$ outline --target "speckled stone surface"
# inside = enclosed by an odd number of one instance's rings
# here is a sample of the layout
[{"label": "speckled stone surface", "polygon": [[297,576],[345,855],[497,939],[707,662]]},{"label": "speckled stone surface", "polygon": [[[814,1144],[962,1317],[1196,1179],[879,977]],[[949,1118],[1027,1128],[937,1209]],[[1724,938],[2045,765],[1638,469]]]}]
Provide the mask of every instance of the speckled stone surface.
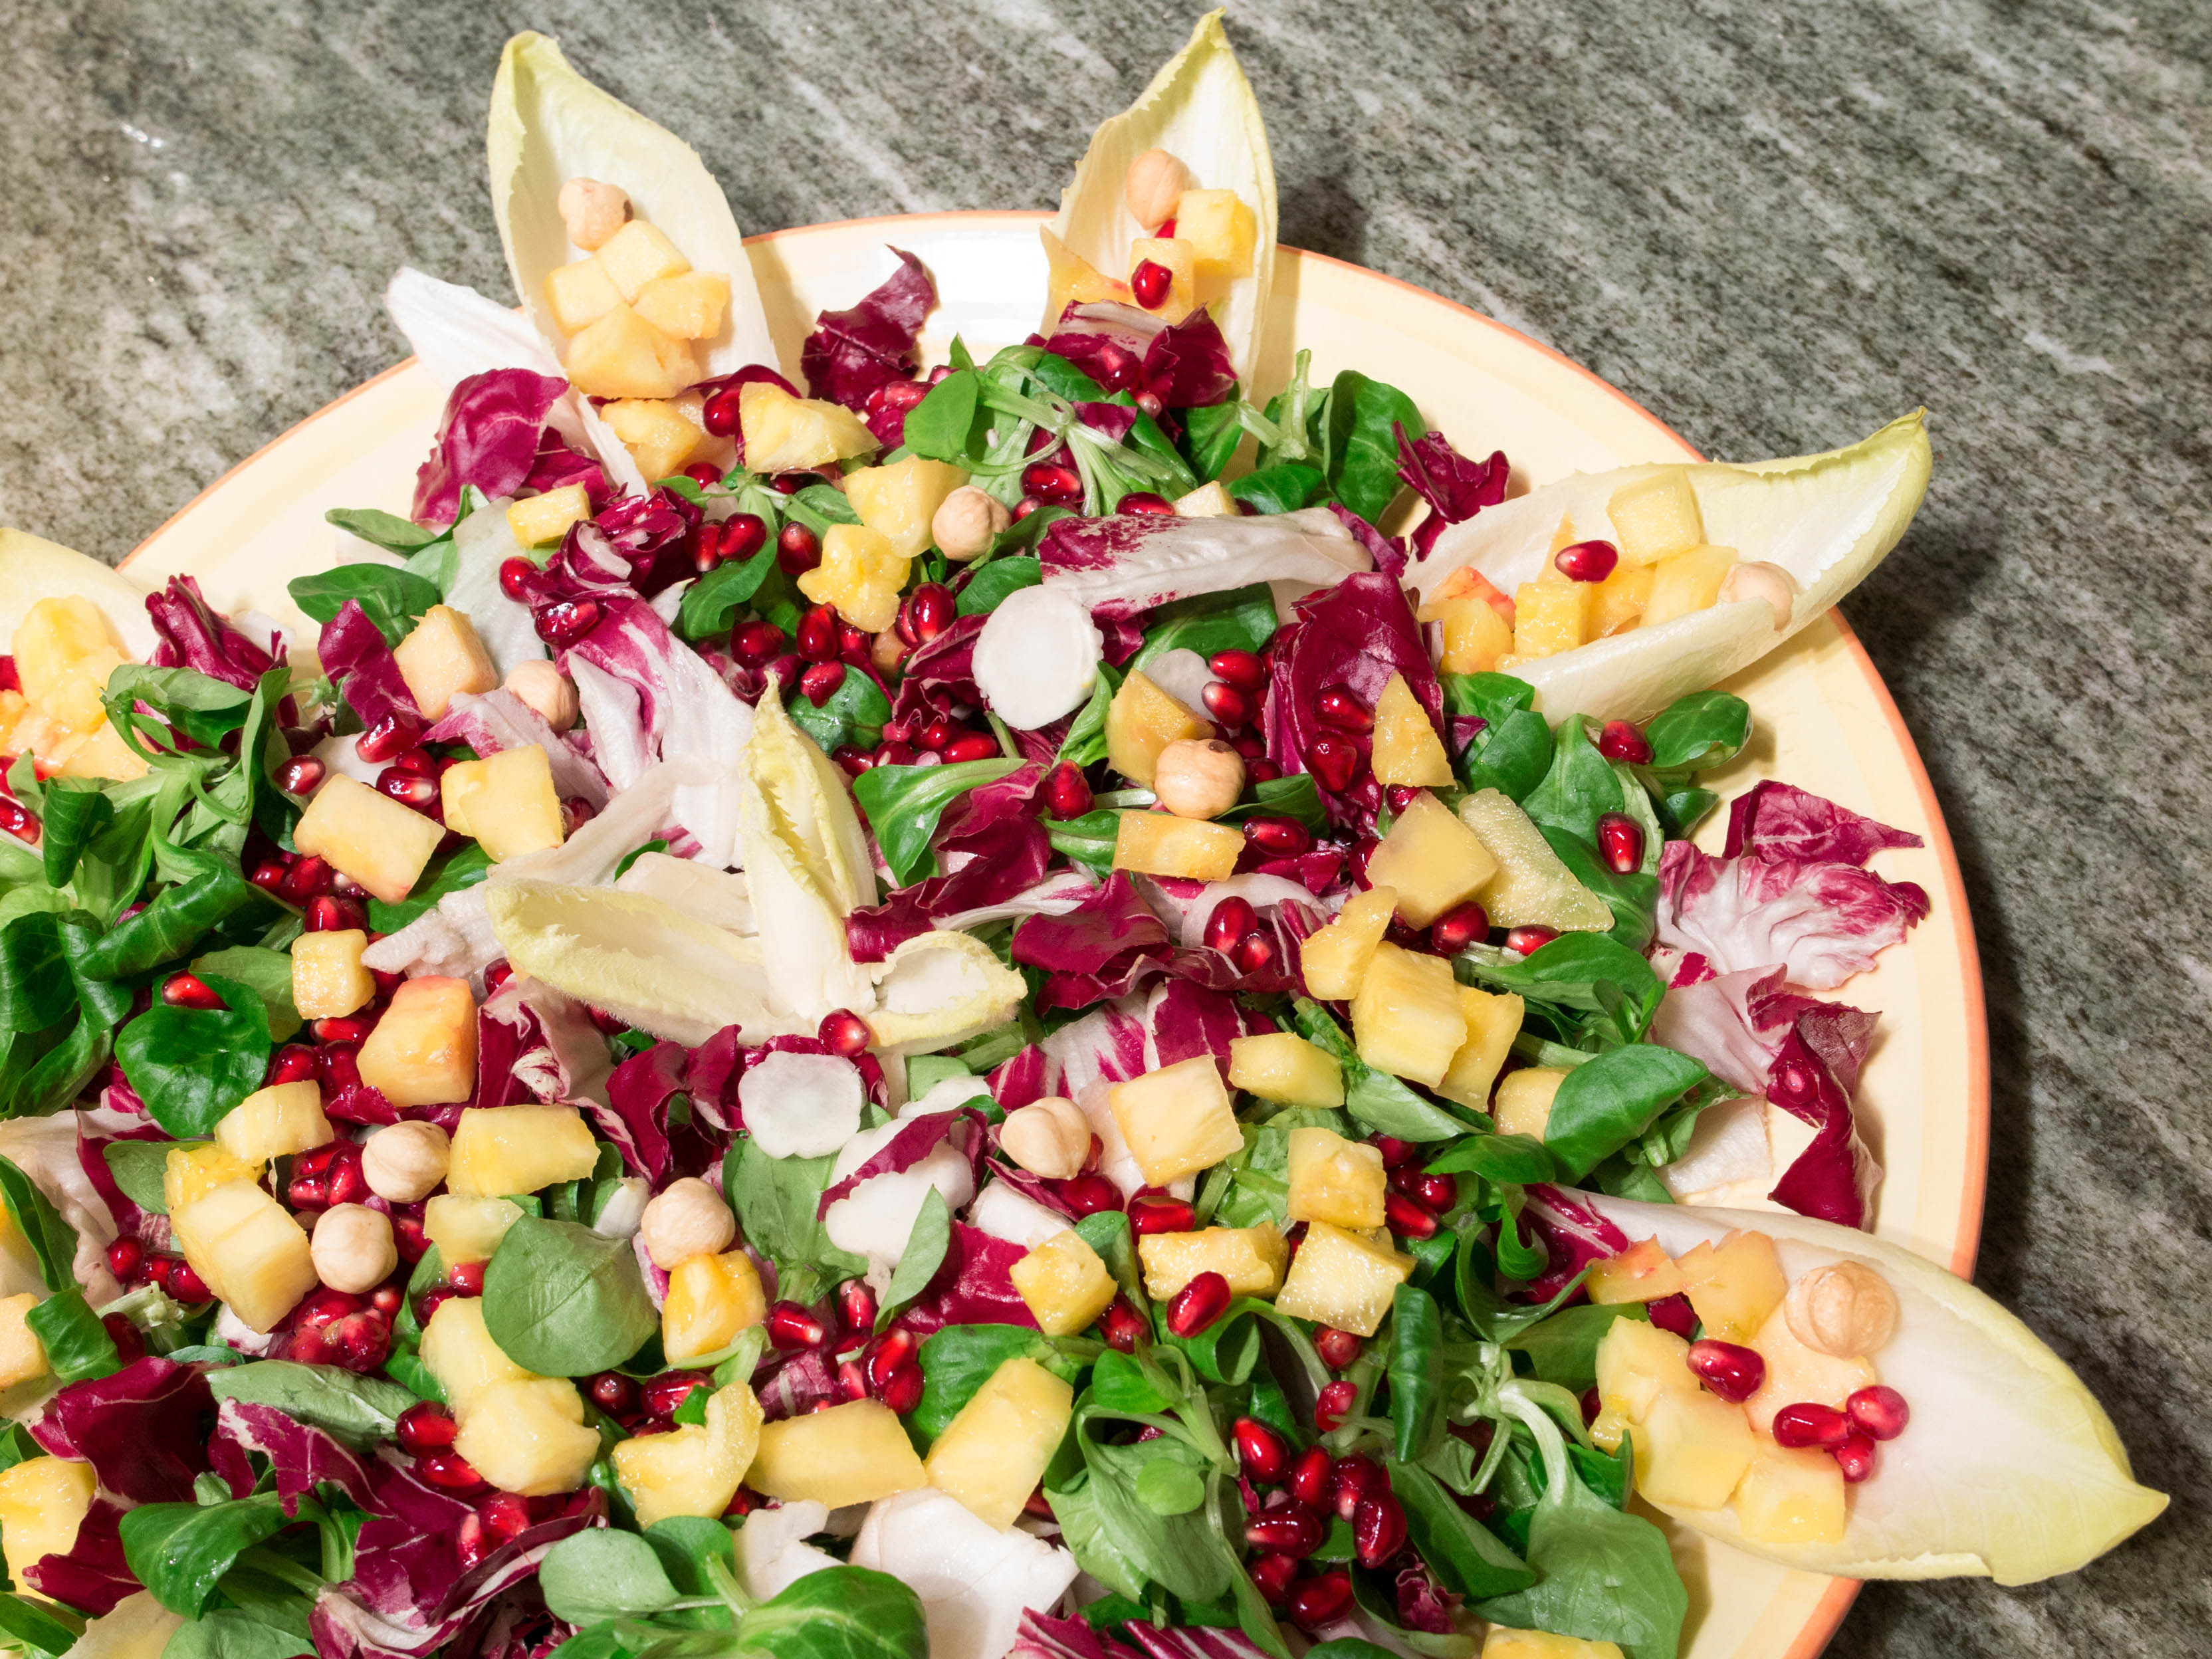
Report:
[{"label": "speckled stone surface", "polygon": [[[1846,606],[1920,742],[1958,842],[1982,944],[1995,1063],[1992,1164],[1980,1279],[2075,1364],[2111,1410],[2144,1479],[2174,1493],[2169,1515],[2121,1553],[2063,1582],[2009,1591],[1976,1583],[1869,1588],[1831,1650],[1838,1656],[2185,1656],[2211,1652],[2212,1111],[2203,1078],[2212,1037],[2212,703],[2207,562],[2212,501],[2212,12],[2183,0],[2120,11],[2083,3],[1555,0],[1381,6],[1297,3],[1232,6],[1231,28],[1270,118],[1286,242],[1366,264],[1473,304],[1589,365],[1721,458],[1796,453],[1855,437],[1920,401],[1934,409],[1938,471],[1925,509],[1902,548]],[[0,520],[115,559],[228,466],[402,353],[375,297],[400,261],[498,292],[506,280],[480,170],[484,100],[501,40],[514,27],[547,28],[590,73],[698,143],[748,231],[905,210],[1051,204],[1092,123],[1127,102],[1188,27],[1152,8],[1015,0],[921,5],[274,3],[274,0],[5,1],[8,104],[0,126]]]}]

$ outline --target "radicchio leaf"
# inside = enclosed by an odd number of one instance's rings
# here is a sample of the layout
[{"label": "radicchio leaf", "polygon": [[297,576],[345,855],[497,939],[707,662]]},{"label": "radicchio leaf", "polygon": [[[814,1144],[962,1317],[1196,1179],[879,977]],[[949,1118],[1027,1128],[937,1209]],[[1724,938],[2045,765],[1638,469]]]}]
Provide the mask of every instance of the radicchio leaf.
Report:
[{"label": "radicchio leaf", "polygon": [[1242,1632],[1224,1626],[1195,1625],[1161,1626],[1140,1620],[1128,1620],[1121,1628],[1147,1659],[1266,1659],[1265,1651]]},{"label": "radicchio leaf", "polygon": [[317,650],[323,669],[366,726],[374,726],[392,714],[418,721],[421,714],[383,633],[356,600],[347,599],[320,631]]},{"label": "radicchio leaf", "polygon": [[1784,1040],[1765,1088],[1769,1103],[1814,1127],[1814,1139],[1788,1168],[1769,1197],[1798,1213],[1855,1228],[1865,1228],[1870,1217],[1870,1196],[1881,1172],[1857,1136],[1849,1097],[1835,1075],[1795,1030]]},{"label": "radicchio leaf", "polygon": [[1282,514],[1198,518],[1152,514],[1063,518],[1048,527],[1038,546],[1044,582],[1082,603],[1097,623],[1132,620],[1151,609],[1178,599],[1232,590],[1261,580],[1293,580],[1326,587],[1365,568],[1370,560],[1364,549],[1326,507]]},{"label": "radicchio leaf", "polygon": [[1027,1608],[1023,1613],[1015,1641],[1006,1659],[1136,1659],[1133,1650],[1103,1637],[1082,1617],[1059,1618]]},{"label": "radicchio leaf", "polygon": [[932,840],[939,867],[947,872],[895,890],[883,905],[857,909],[846,918],[848,939],[855,962],[881,962],[902,943],[958,915],[1007,904],[1044,880],[1052,860],[1049,838],[1034,813],[1033,804],[1044,772],[1042,764],[1028,763],[1002,778],[964,792],[945,809]]},{"label": "radicchio leaf", "polygon": [[[871,395],[890,381],[912,379],[918,363],[918,337],[926,319],[937,303],[936,289],[925,266],[915,255],[892,248],[901,264],[891,276],[849,309],[819,313],[815,329],[802,346],[800,368],[813,396],[831,400],[857,411],[866,410]],[[898,439],[876,434],[881,442],[895,444]],[[902,428],[902,410],[896,422]]]},{"label": "radicchio leaf", "polygon": [[219,1465],[235,1458],[230,1468],[246,1467],[246,1491],[239,1491],[237,1480],[226,1470],[236,1496],[245,1497],[253,1484],[244,1455],[255,1452],[268,1459],[286,1515],[296,1515],[299,1498],[325,1481],[336,1485],[364,1510],[374,1509],[375,1498],[371,1461],[348,1449],[327,1431],[300,1422],[278,1407],[227,1397],[220,1403],[210,1453]]},{"label": "radicchio leaf", "polygon": [[1525,1299],[1533,1304],[1548,1303],[1583,1267],[1629,1249],[1631,1242],[1616,1225],[1576,1197],[1547,1184],[1526,1187],[1521,1222],[1549,1254],[1546,1272],[1526,1287]]},{"label": "radicchio leaf", "polygon": [[69,1552],[62,1554],[49,1554],[27,1565],[9,1564],[11,1571],[21,1582],[40,1594],[94,1616],[103,1615],[142,1588],[128,1565],[119,1534],[119,1522],[126,1510],[106,1494],[95,1494]]},{"label": "radicchio leaf", "polygon": [[692,549],[695,533],[704,515],[702,509],[679,493],[663,488],[646,495],[623,495],[592,518],[571,527],[561,553],[570,569],[609,582],[622,581],[647,598],[696,574]]},{"label": "radicchio leaf", "polygon": [[919,1339],[955,1324],[1004,1324],[1036,1328],[1036,1316],[1011,1279],[1011,1268],[1029,1253],[1025,1246],[991,1236],[957,1219],[951,1224],[951,1237],[942,1263],[921,1294],[894,1322]]},{"label": "radicchio leaf", "polygon": [[1502,451],[1478,463],[1459,454],[1441,432],[1430,431],[1419,440],[1410,440],[1401,425],[1393,425],[1401,459],[1399,477],[1422,497],[1431,509],[1412,538],[1417,556],[1425,558],[1445,526],[1472,518],[1484,507],[1497,505],[1504,499],[1510,469]]},{"label": "radicchio leaf", "polygon": [[208,604],[192,576],[173,576],[165,589],[148,595],[144,603],[159,640],[149,660],[157,667],[185,666],[246,691],[254,690],[262,675],[278,659],[239,630]]},{"label": "radicchio leaf", "polygon": [[1890,828],[1790,785],[1766,780],[1733,800],[1723,857],[1750,856],[1766,860],[1808,863],[1840,862],[1863,867],[1878,850],[1918,848],[1925,844],[1918,835]]},{"label": "radicchio leaf", "polygon": [[502,368],[471,376],[457,383],[447,401],[431,456],[419,470],[410,515],[421,525],[447,526],[454,521],[463,486],[472,485],[490,497],[513,496],[524,487],[539,464],[540,442],[549,412],[569,388],[564,380],[517,368]]},{"label": "radicchio leaf", "polygon": [[106,1377],[70,1384],[58,1392],[30,1427],[33,1437],[52,1455],[91,1462],[102,1486],[135,1503],[191,1502],[194,1479],[209,1467],[206,1450],[208,1426],[216,1413],[216,1401],[204,1376],[194,1368],[149,1354]]}]

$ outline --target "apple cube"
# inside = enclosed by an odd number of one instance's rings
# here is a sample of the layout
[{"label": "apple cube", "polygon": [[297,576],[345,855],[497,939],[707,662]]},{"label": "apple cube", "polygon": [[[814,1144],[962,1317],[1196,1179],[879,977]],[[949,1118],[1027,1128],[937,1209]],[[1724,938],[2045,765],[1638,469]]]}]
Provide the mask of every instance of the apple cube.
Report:
[{"label": "apple cube", "polygon": [[1109,1269],[1091,1245],[1070,1228],[1035,1246],[1009,1270],[1012,1281],[1043,1332],[1049,1336],[1074,1335],[1090,1328],[1111,1304],[1119,1288]]},{"label": "apple cube", "polygon": [[833,1510],[873,1501],[928,1485],[927,1475],[897,1415],[879,1401],[862,1399],[763,1425],[747,1485],[781,1502],[817,1501]]},{"label": "apple cube", "polygon": [[[477,1014],[467,981],[447,976],[423,975],[408,980],[396,990],[382,1018],[363,1042],[356,1058],[360,1078],[398,1107],[459,1103],[472,1097],[477,1079]],[[458,1137],[454,1160],[457,1170],[460,1163]],[[535,1188],[500,1188],[503,1192]]]},{"label": "apple cube", "polygon": [[1524,1135],[1540,1140],[1544,1138],[1554,1095],[1568,1073],[1564,1068],[1526,1067],[1510,1073],[1498,1083],[1492,1112],[1498,1133]]},{"label": "apple cube", "polygon": [[1764,1233],[1741,1231],[1729,1233],[1718,1246],[1702,1241],[1678,1259],[1686,1291],[1707,1335],[1740,1344],[1749,1342],[1782,1302],[1788,1288],[1771,1239]]},{"label": "apple cube", "polygon": [[1373,1335],[1389,1311],[1396,1287],[1409,1278],[1415,1261],[1391,1249],[1385,1236],[1379,1239],[1356,1234],[1323,1222],[1310,1223],[1273,1305],[1280,1312],[1366,1337]]},{"label": "apple cube", "polygon": [[1281,1104],[1323,1109],[1341,1107],[1345,1097],[1341,1067],[1335,1057],[1303,1037],[1291,1032],[1272,1032],[1231,1039],[1229,1080],[1232,1087]]},{"label": "apple cube", "polygon": [[740,421],[745,467],[753,473],[772,473],[815,468],[870,452],[878,445],[860,418],[834,402],[799,398],[769,381],[745,384],[739,394]]},{"label": "apple cube", "polygon": [[15,1589],[28,1590],[22,1571],[46,1556],[68,1554],[94,1497],[97,1480],[92,1464],[44,1455],[29,1457],[0,1473],[0,1532]]},{"label": "apple cube", "polygon": [[832,604],[844,620],[872,634],[890,627],[896,618],[901,595],[911,572],[911,559],[901,553],[887,536],[864,526],[832,525],[822,539],[821,562],[796,579],[799,590],[811,602]]},{"label": "apple cube", "polygon": [[1048,296],[1047,312],[1047,331],[1061,318],[1069,305],[1107,302],[1126,304],[1133,302],[1127,284],[1110,279],[1067,248],[1048,228],[1039,233],[1048,260]]},{"label": "apple cube", "polygon": [[577,483],[514,501],[505,511],[509,527],[518,541],[526,547],[550,544],[563,538],[570,527],[592,515],[587,486]]},{"label": "apple cube", "polygon": [[748,1383],[732,1382],[717,1389],[707,1402],[705,1424],[685,1425],[669,1432],[625,1439],[611,1454],[617,1480],[635,1504],[639,1524],[647,1528],[665,1518],[679,1516],[718,1518],[726,1510],[756,1455],[763,1423],[763,1410]]},{"label": "apple cube", "polygon": [[705,436],[702,428],[685,419],[675,404],[663,399],[629,398],[607,404],[601,410],[602,416],[630,453],[648,483],[674,475],[696,450]]},{"label": "apple cube", "polygon": [[863,468],[846,475],[843,484],[847,498],[866,526],[886,538],[902,557],[918,557],[932,545],[932,522],[938,509],[951,494],[967,482],[968,473],[957,467],[915,454],[890,465]]},{"label": "apple cube", "polygon": [[1753,1461],[1755,1440],[1743,1407],[1708,1393],[1687,1394],[1668,1393],[1656,1399],[1633,1437],[1638,1489],[1652,1503],[1709,1510],[1725,1505]]},{"label": "apple cube", "polygon": [[263,1171],[260,1164],[244,1161],[220,1145],[209,1141],[172,1146],[164,1161],[164,1203],[171,1214],[221,1187],[237,1181],[258,1182]]},{"label": "apple cube", "polygon": [[1774,1416],[1783,1407],[1799,1402],[1813,1402],[1840,1408],[1852,1393],[1880,1382],[1875,1366],[1863,1356],[1835,1357],[1806,1345],[1789,1328],[1784,1309],[1777,1305],[1750,1338],[1728,1338],[1732,1340],[1746,1340],[1765,1361],[1765,1376],[1759,1389],[1746,1403],[1752,1424],[1762,1432],[1770,1432]]},{"label": "apple cube", "polygon": [[1073,1390],[1069,1383],[1033,1359],[1016,1357],[1002,1363],[935,1440],[923,1467],[930,1485],[951,1495],[979,1518],[999,1528],[1009,1528],[1021,1514],[1066,1433],[1073,1413]]},{"label": "apple cube", "polygon": [[600,1449],[599,1431],[584,1425],[584,1404],[574,1382],[565,1378],[532,1377],[494,1383],[483,1389],[460,1417],[453,1449],[486,1480],[500,1490],[533,1497],[574,1491],[582,1485]]},{"label": "apple cube", "polygon": [[1437,1090],[1446,1097],[1479,1111],[1488,1111],[1491,1089],[1510,1052],[1511,1043],[1520,1030],[1524,1013],[1524,1000],[1516,994],[1491,993],[1462,985],[1456,989],[1467,1035]]},{"label": "apple cube", "polygon": [[1653,567],[1623,562],[1603,581],[1595,585],[1588,625],[1591,639],[1602,639],[1633,628],[1639,623],[1650,602],[1655,580]]},{"label": "apple cube", "polygon": [[112,670],[129,660],[97,606],[82,596],[71,595],[41,599],[29,607],[16,627],[10,646],[21,692],[29,703],[76,734],[89,734],[106,720],[101,696]]},{"label": "apple cube", "polygon": [[1223,484],[1215,479],[1174,500],[1173,504],[1178,515],[1194,518],[1237,515],[1240,511],[1237,502]]},{"label": "apple cube", "polygon": [[1738,560],[1735,549],[1701,546],[1666,557],[1658,563],[1642,618],[1644,625],[1654,627],[1716,605],[1723,579]]},{"label": "apple cube", "polygon": [[1170,272],[1170,285],[1163,300],[1150,309],[1170,324],[1181,321],[1199,307],[1195,250],[1190,242],[1176,238],[1137,238],[1133,240],[1130,252],[1130,268],[1133,276],[1139,265],[1148,262],[1158,265]]},{"label": "apple cube", "polygon": [[428,1199],[423,1218],[425,1238],[438,1249],[442,1261],[450,1266],[489,1260],[512,1224],[525,1212],[519,1206],[501,1197],[465,1197],[442,1193]]},{"label": "apple cube", "polygon": [[1457,811],[1460,820],[1479,838],[1497,865],[1497,871],[1477,894],[1493,927],[1548,926],[1560,932],[1609,930],[1614,924],[1610,907],[1571,872],[1522,808],[1499,790],[1484,788],[1463,798]]},{"label": "apple cube", "polygon": [[1439,916],[1472,896],[1495,875],[1498,866],[1480,840],[1433,795],[1424,790],[1413,797],[1370,856],[1367,873],[1373,886],[1395,889],[1397,913],[1414,927],[1426,927]]},{"label": "apple cube", "polygon": [[1593,585],[1577,581],[1540,581],[1521,584],[1516,592],[1516,618],[1512,655],[1524,660],[1556,654],[1577,647],[1589,639],[1589,621]]},{"label": "apple cube", "polygon": [[1280,1286],[1289,1257],[1286,1241],[1271,1223],[1248,1228],[1214,1227],[1195,1231],[1156,1233],[1138,1237],[1137,1245],[1147,1293],[1156,1300],[1170,1299],[1201,1273],[1221,1273],[1234,1295],[1271,1297]]},{"label": "apple cube", "polygon": [[1157,1188],[1206,1169],[1243,1147],[1243,1137],[1217,1065],[1210,1055],[1200,1055],[1112,1086],[1108,1096],[1110,1112],[1147,1184]]},{"label": "apple cube", "polygon": [[586,395],[601,398],[671,398],[679,395],[701,377],[690,343],[672,338],[650,325],[627,304],[620,304],[576,333],[570,340],[565,364],[573,384]]},{"label": "apple cube", "polygon": [[648,284],[663,278],[679,276],[690,270],[692,266],[664,233],[641,219],[629,219],[595,252],[595,258],[623,301],[634,305]]},{"label": "apple cube", "polygon": [[385,903],[397,904],[405,899],[445,833],[440,823],[351,777],[337,773],[320,786],[294,829],[295,845],[299,853],[319,856]]},{"label": "apple cube", "polygon": [[41,1300],[34,1292],[25,1291],[0,1300],[0,1390],[46,1376],[50,1368],[41,1340],[27,1324],[27,1316]]},{"label": "apple cube", "polygon": [[1478,1659],[1624,1659],[1623,1650],[1614,1642],[1564,1636],[1540,1631],[1516,1629],[1504,1626],[1490,1626]]},{"label": "apple cube", "polygon": [[1451,765],[1426,710],[1401,674],[1394,674],[1379,696],[1375,712],[1372,766],[1376,781],[1386,785],[1409,785],[1427,787],[1449,787],[1455,781]]},{"label": "apple cube", "polygon": [[545,300],[556,325],[562,333],[574,335],[623,303],[623,296],[598,259],[588,257],[555,268],[545,280]]},{"label": "apple cube", "polygon": [[1629,1425],[1642,1424],[1657,1399],[1666,1394],[1698,1394],[1701,1385],[1686,1364],[1687,1340],[1639,1318],[1615,1317],[1601,1337],[1595,1355],[1595,1382],[1602,1407]]},{"label": "apple cube", "polygon": [[269,1160],[325,1146],[335,1139],[335,1132],[323,1109],[320,1088],[313,1079],[267,1086],[251,1094],[216,1122],[215,1142],[243,1165],[256,1166]]},{"label": "apple cube", "polygon": [[710,340],[720,332],[730,303],[731,286],[726,275],[695,271],[657,278],[643,285],[631,303],[641,317],[670,337],[683,340]]},{"label": "apple cube", "polygon": [[447,828],[474,838],[495,862],[562,845],[567,826],[566,815],[552,780],[550,757],[541,744],[528,744],[449,767],[441,777],[441,802]]},{"label": "apple cube", "polygon": [[1653,1237],[1637,1243],[1626,1250],[1592,1263],[1583,1285],[1592,1303],[1601,1306],[1647,1303],[1680,1293],[1684,1286],[1680,1271]]},{"label": "apple cube", "polygon": [[1225,879],[1232,874],[1245,842],[1240,831],[1233,825],[1180,817],[1164,811],[1133,811],[1119,812],[1112,867],[1137,872],[1211,882]]},{"label": "apple cube", "polygon": [[439,1384],[447,1403],[457,1414],[469,1412],[486,1390],[497,1384],[528,1379],[534,1375],[512,1360],[491,1337],[485,1324],[481,1297],[455,1296],[441,1302],[422,1332],[418,1357]]},{"label": "apple cube", "polygon": [[1378,946],[1351,1006],[1353,1036],[1360,1060],[1370,1066],[1432,1086],[1439,1085],[1466,1038],[1466,1024],[1450,965],[1439,957],[1407,951],[1387,943]]},{"label": "apple cube", "polygon": [[234,1316],[258,1333],[270,1333],[319,1281],[310,1257],[308,1235],[285,1208],[252,1181],[230,1181],[171,1212],[172,1234],[188,1262]]},{"label": "apple cube", "polygon": [[1753,1455],[1731,1502],[1745,1542],[1771,1545],[1833,1545],[1843,1540],[1847,1525],[1847,1492],[1839,1465],[1832,1456],[1815,1448],[1786,1448],[1762,1440],[1757,1443]]},{"label": "apple cube", "polygon": [[292,1000],[302,1019],[344,1017],[368,1005],[375,996],[375,981],[361,960],[368,939],[362,929],[343,929],[301,934],[291,947]]},{"label": "apple cube", "polygon": [[1291,1129],[1288,1138],[1287,1176],[1287,1215],[1291,1221],[1324,1221],[1346,1229],[1363,1230],[1383,1226],[1387,1176],[1380,1150],[1366,1143],[1351,1141],[1322,1127],[1303,1127]]},{"label": "apple cube", "polygon": [[1320,1000],[1343,1001],[1355,995],[1396,909],[1399,897],[1395,888],[1379,884],[1348,898],[1335,918],[1300,943],[1300,974],[1309,995]]},{"label": "apple cube", "polygon": [[1191,189],[1182,191],[1174,216],[1177,239],[1188,243],[1194,256],[1196,274],[1201,276],[1237,277],[1252,276],[1257,236],[1256,218],[1252,209],[1238,198],[1233,191]]},{"label": "apple cube", "polygon": [[598,1160],[598,1146],[579,1111],[573,1106],[517,1103],[496,1108],[471,1108],[464,1111],[453,1137],[447,1183],[449,1192],[465,1198],[532,1194],[547,1186],[589,1176]]},{"label": "apple cube", "polygon": [[672,1365],[686,1365],[727,1347],[741,1332],[766,1320],[767,1303],[758,1272],[750,1257],[740,1249],[720,1255],[700,1254],[684,1260],[671,1272],[663,1310],[662,1337],[664,1350]]},{"label": "apple cube", "polygon": [[1109,708],[1105,725],[1109,763],[1113,769],[1146,788],[1152,787],[1159,753],[1170,744],[1179,740],[1212,738],[1216,728],[1164,690],[1141,671],[1131,671],[1116,690]]},{"label": "apple cube", "polygon": [[1705,544],[1705,532],[1699,508],[1685,467],[1668,467],[1617,489],[1607,504],[1614,542],[1625,563],[1647,566]]}]

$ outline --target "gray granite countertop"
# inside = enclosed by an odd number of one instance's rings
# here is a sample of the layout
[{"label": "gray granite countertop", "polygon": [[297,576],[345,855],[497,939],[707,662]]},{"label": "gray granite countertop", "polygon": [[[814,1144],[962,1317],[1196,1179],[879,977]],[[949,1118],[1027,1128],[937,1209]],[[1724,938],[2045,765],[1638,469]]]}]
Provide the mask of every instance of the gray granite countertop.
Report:
[{"label": "gray granite countertop", "polygon": [[[1718,457],[1789,454],[1858,435],[1920,401],[1932,408],[1938,467],[1924,512],[1900,549],[1846,606],[1920,743],[1957,841],[1982,945],[1994,1057],[1991,1181],[1979,1278],[2081,1370],[2172,1510],[2126,1548],[2069,1579],[2012,1591],[1976,1583],[1869,1587],[1831,1650],[1838,1656],[2182,1656],[2211,1650],[2212,1121],[2202,1063],[2212,1031],[2210,582],[2192,576],[2212,547],[2212,13],[2177,0],[2124,10],[2052,0],[1634,4],[1603,0],[1357,5],[1291,0],[1232,6],[1231,29],[1270,118],[1286,242],[1358,261],[1469,302],[1591,367]],[[1188,20],[1091,0],[875,5],[280,3],[278,0],[0,0],[11,72],[0,142],[0,520],[113,560],[236,460],[402,354],[376,296],[400,261],[498,293],[507,282],[482,179],[483,105],[501,41],[514,27],[555,32],[585,70],[698,143],[748,231],[908,210],[1051,204],[1092,123],[1121,106],[1179,41]]]}]

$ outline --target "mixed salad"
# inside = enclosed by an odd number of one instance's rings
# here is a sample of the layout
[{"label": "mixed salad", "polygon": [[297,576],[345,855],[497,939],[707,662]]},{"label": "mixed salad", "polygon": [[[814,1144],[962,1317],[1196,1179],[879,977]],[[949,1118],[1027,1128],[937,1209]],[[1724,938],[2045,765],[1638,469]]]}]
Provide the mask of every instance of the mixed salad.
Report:
[{"label": "mixed salad", "polygon": [[27,1655],[144,1659],[670,1659],[751,1650],[783,1659],[1669,1657],[1691,1605],[1660,1517],[1799,1567],[1863,1577],[1984,1573],[2008,1584],[2076,1567],[2157,1515],[2100,1409],[2045,1346],[1973,1288],[1869,1232],[1878,1175],[1853,1112],[1875,1018],[1829,996],[1928,914],[1926,895],[1873,866],[1917,839],[1783,782],[1732,779],[1752,714],[1717,684],[1821,614],[1899,539],[1929,470],[1917,415],[1838,453],[1747,465],[1645,465],[1527,489],[1502,453],[1462,454],[1398,387],[1298,355],[1279,385],[1257,357],[1276,232],[1266,133],[1216,17],[1092,144],[1044,240],[1049,292],[1030,339],[923,357],[935,283],[911,254],[780,357],[723,195],[685,145],[577,76],[547,39],[512,41],[493,94],[491,188],[523,310],[404,270],[391,309],[450,398],[408,514],[341,510],[337,563],[290,585],[299,625],[216,610],[185,576],[145,595],[100,565],[9,531],[0,537],[0,1634]]}]

